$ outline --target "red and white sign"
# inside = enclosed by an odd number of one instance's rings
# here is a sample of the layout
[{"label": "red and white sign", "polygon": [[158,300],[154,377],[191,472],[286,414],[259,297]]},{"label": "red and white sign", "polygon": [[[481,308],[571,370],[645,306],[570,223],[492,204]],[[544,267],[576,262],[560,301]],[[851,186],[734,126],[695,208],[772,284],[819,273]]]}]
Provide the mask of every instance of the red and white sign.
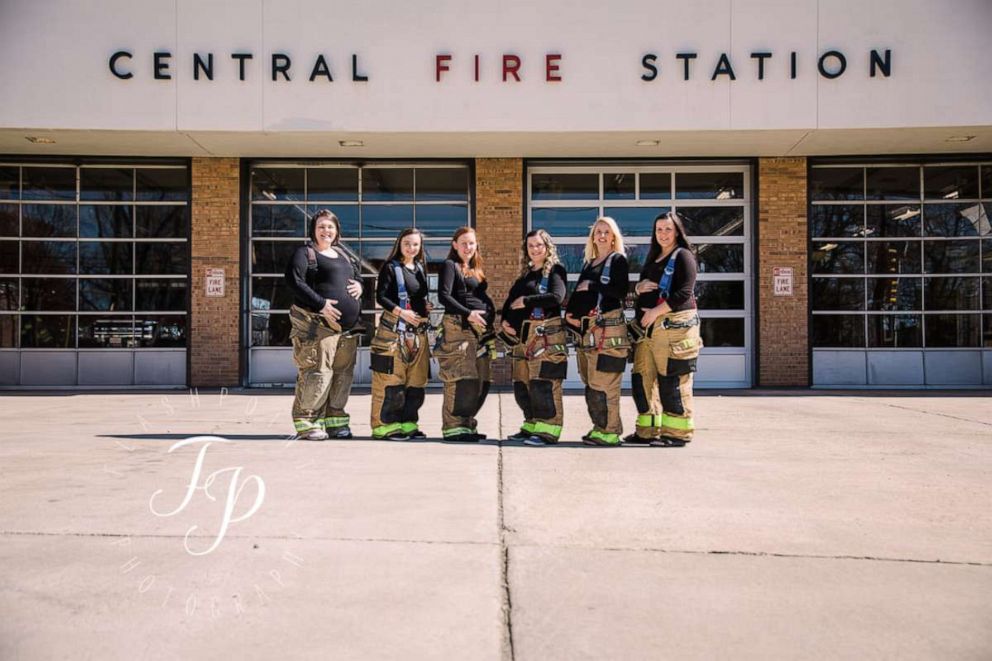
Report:
[{"label": "red and white sign", "polygon": [[793,267],[773,267],[773,295],[778,296],[793,296]]},{"label": "red and white sign", "polygon": [[210,268],[206,272],[206,284],[205,288],[207,297],[225,297],[225,269]]}]

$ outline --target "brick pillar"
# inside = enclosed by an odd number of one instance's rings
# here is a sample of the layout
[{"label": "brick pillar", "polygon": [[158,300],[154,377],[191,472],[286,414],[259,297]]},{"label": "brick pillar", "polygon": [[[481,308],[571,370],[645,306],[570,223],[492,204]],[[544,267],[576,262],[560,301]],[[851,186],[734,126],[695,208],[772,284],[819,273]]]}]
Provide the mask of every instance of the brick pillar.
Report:
[{"label": "brick pillar", "polygon": [[[477,233],[489,283],[488,292],[500,309],[519,271],[520,248],[523,235],[523,164],[520,158],[476,158],[476,211]],[[508,357],[494,362],[494,382],[498,385],[510,384],[510,365]]]},{"label": "brick pillar", "polygon": [[[239,372],[240,265],[239,160],[235,158],[192,158],[192,206],[191,211],[192,233],[192,301],[189,340],[191,386],[211,387],[240,385]],[[224,291],[222,297],[206,296],[206,276],[209,269],[224,269]]]},{"label": "brick pillar", "polygon": [[[761,158],[759,162],[758,239],[759,263],[758,283],[759,327],[758,337],[759,349],[758,384],[762,386],[809,386],[807,302],[807,167],[805,158]],[[793,295],[776,297],[773,292],[773,271],[774,267],[791,267],[793,271]]]}]

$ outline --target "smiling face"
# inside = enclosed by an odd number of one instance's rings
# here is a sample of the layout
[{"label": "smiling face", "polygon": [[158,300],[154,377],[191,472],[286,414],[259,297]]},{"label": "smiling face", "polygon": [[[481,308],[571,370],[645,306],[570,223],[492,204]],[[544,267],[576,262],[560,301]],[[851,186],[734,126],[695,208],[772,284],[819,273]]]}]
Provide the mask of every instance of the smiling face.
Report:
[{"label": "smiling face", "polygon": [[675,247],[677,240],[677,231],[674,222],[670,219],[666,218],[662,218],[656,221],[654,230],[655,234],[655,238],[661,247],[662,254],[666,254],[671,251]]},{"label": "smiling face", "polygon": [[321,250],[325,249],[333,245],[337,237],[337,227],[335,222],[329,217],[321,217],[316,222],[314,230],[314,237]]},{"label": "smiling face", "polygon": [[536,269],[542,266],[548,254],[547,247],[541,236],[532,236],[527,239],[526,243],[527,253],[530,260]]},{"label": "smiling face", "polygon": [[598,256],[603,256],[610,253],[615,242],[615,238],[612,230],[606,222],[598,221],[593,228],[593,237]]},{"label": "smiling face", "polygon": [[405,263],[412,263],[420,252],[422,243],[421,234],[414,232],[403,237],[401,241],[400,248],[401,254]]},{"label": "smiling face", "polygon": [[472,257],[476,254],[477,246],[477,240],[474,232],[464,232],[457,240],[452,242],[453,247],[462,262],[467,265]]}]

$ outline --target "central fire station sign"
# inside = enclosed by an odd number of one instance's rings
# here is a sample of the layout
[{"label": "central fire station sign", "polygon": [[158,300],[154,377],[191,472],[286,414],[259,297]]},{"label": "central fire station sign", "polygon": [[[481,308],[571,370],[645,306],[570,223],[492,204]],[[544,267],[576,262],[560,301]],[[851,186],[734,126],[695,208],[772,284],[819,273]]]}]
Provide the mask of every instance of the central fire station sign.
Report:
[{"label": "central fire station sign", "polygon": [[778,296],[793,296],[793,267],[773,267],[773,295]]}]

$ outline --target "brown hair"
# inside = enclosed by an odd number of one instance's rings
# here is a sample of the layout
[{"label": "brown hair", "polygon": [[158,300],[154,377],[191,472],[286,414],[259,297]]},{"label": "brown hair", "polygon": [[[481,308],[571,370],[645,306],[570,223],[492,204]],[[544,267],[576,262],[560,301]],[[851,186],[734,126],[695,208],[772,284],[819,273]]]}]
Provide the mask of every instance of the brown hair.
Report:
[{"label": "brown hair", "polygon": [[[452,245],[446,258],[460,264],[462,275],[465,277],[475,277],[480,283],[485,280],[485,276],[483,268],[483,260],[477,245],[475,254],[471,257],[467,265],[463,264],[456,249]],[[457,229],[454,233],[451,240],[453,245],[460,237],[468,233],[476,233],[474,229],[470,227],[464,226]]]},{"label": "brown hair", "polygon": [[645,264],[649,264],[658,258],[661,254],[661,247],[656,235],[656,227],[658,222],[662,220],[668,220],[672,221],[676,231],[676,246],[689,250],[691,254],[695,250],[687,237],[682,218],[676,211],[670,211],[656,216],[652,224],[651,240],[649,249],[645,260]]},{"label": "brown hair", "polygon": [[527,248],[528,239],[535,237],[540,237],[546,248],[547,253],[542,270],[542,276],[549,276],[553,267],[561,262],[555,245],[549,233],[543,229],[529,231],[524,238],[522,247],[521,266],[520,278],[526,276],[530,271],[532,266]]},{"label": "brown hair", "polygon": [[388,264],[391,261],[396,260],[402,263],[402,252],[401,243],[404,238],[413,234],[418,234],[421,238],[421,244],[419,253],[414,257],[413,262],[418,264],[426,270],[426,264],[424,235],[421,230],[414,228],[405,228],[397,237],[390,253],[384,263]]},{"label": "brown hair", "polygon": [[336,229],[335,238],[331,246],[339,245],[341,238],[341,230],[339,218],[333,212],[328,209],[320,209],[311,217],[309,226],[308,237],[315,245],[318,243],[315,236],[317,223],[322,219],[327,218],[332,221]]}]

